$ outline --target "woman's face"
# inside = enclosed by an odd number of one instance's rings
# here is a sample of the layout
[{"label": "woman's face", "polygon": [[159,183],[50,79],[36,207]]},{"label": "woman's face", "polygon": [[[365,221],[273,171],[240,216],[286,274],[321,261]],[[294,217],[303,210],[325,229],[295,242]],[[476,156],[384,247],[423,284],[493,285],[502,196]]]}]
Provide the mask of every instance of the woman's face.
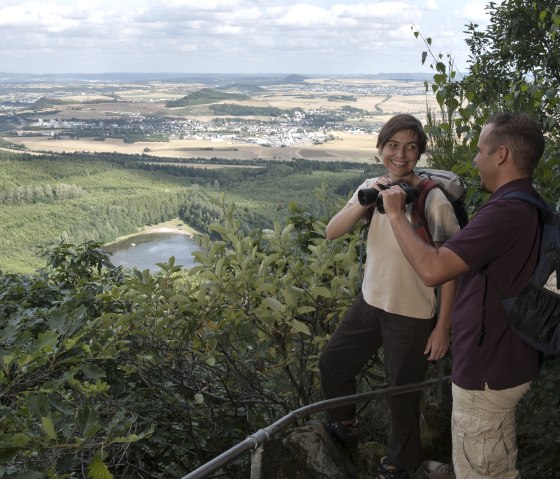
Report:
[{"label": "woman's face", "polygon": [[388,172],[390,178],[394,183],[409,175],[415,166],[420,156],[417,134],[410,130],[401,130],[395,134],[378,150],[384,165]]}]

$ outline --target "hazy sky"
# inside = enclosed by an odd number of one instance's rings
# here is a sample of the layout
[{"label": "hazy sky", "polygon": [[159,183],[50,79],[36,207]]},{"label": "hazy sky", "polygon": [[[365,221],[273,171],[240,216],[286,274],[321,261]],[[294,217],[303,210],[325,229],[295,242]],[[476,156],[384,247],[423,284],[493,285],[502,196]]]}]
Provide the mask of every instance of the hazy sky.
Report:
[{"label": "hazy sky", "polygon": [[434,53],[453,54],[459,68],[465,67],[468,54],[463,32],[468,22],[487,25],[484,0],[419,0],[397,1],[353,0],[297,0],[293,1],[239,0],[47,0],[26,1],[0,0],[0,71],[16,73],[76,73],[141,72],[350,74],[389,72],[430,72],[427,66],[421,66],[421,55],[425,47],[421,40],[414,37],[411,28],[413,23],[424,36],[432,38]]}]

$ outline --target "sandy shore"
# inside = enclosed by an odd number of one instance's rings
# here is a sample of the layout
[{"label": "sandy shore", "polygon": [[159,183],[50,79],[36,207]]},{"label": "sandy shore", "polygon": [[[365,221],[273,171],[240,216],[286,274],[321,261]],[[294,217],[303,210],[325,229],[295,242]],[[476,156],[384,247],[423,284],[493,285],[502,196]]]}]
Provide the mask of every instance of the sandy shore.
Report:
[{"label": "sandy shore", "polygon": [[193,233],[184,229],[180,227],[173,228],[169,227],[164,227],[156,225],[146,226],[141,230],[140,230],[138,234],[164,233],[174,233],[183,234],[188,236],[192,238],[193,237]]},{"label": "sandy shore", "polygon": [[109,245],[124,240],[133,236],[141,234],[164,233],[175,233],[187,235],[191,238],[198,232],[184,223],[181,219],[178,218],[154,225],[149,225],[139,228],[137,232],[126,235],[120,236],[113,241],[106,244]]}]

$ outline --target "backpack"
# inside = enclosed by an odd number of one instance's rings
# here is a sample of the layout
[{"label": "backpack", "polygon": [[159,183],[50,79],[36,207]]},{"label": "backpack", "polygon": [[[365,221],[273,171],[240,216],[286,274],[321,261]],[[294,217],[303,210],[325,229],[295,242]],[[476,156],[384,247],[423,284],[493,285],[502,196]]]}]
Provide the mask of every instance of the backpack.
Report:
[{"label": "backpack", "polygon": [[425,206],[427,195],[433,188],[438,187],[441,189],[452,206],[460,228],[462,228],[469,222],[469,217],[464,204],[464,199],[467,189],[464,179],[451,171],[432,169],[423,169],[416,171],[418,175],[423,178],[417,187],[417,195],[414,202],[413,213],[415,212],[418,217],[417,222],[413,216],[414,227],[417,233],[430,244],[434,244],[431,234],[428,228],[428,223],[425,213]]},{"label": "backpack", "polygon": [[[423,178],[417,187],[417,192],[416,197],[413,203],[412,214],[412,220],[415,231],[422,239],[432,245],[434,244],[431,234],[428,227],[428,222],[425,213],[425,205],[427,196],[430,190],[438,186],[443,192],[453,207],[460,228],[462,228],[469,222],[469,217],[464,204],[464,197],[467,191],[466,183],[463,178],[453,172],[444,170],[423,168],[416,171],[419,176]],[[373,213],[373,206],[368,211],[365,224],[361,227],[360,234],[359,271],[362,271],[363,254],[365,239],[369,228]]]},{"label": "backpack", "polygon": [[[556,287],[557,292],[560,288],[560,213],[541,199],[521,191],[513,191],[502,196],[524,201],[532,204],[538,209],[542,231],[538,261],[529,281],[518,296],[511,298],[507,298],[502,301],[508,322],[511,327],[518,336],[533,347],[546,355],[560,354],[560,294],[547,288]],[[555,273],[556,279],[556,284],[552,285]]]}]

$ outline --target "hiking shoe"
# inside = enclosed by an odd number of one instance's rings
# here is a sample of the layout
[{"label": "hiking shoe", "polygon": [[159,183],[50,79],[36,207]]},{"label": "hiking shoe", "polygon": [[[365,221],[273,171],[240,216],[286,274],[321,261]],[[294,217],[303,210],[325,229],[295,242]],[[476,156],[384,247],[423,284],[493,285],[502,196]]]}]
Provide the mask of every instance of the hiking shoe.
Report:
[{"label": "hiking shoe", "polygon": [[324,428],[332,435],[342,444],[347,447],[352,447],[357,445],[359,441],[359,431],[357,421],[352,425],[348,425],[341,422],[326,420],[323,423]]},{"label": "hiking shoe", "polygon": [[452,465],[435,461],[428,460],[423,462],[422,469],[427,478],[432,479],[455,479],[456,477]]},{"label": "hiking shoe", "polygon": [[406,469],[402,469],[395,466],[389,465],[387,462],[387,458],[386,456],[381,459],[380,464],[377,469],[375,474],[372,479],[410,479],[409,473]]}]

